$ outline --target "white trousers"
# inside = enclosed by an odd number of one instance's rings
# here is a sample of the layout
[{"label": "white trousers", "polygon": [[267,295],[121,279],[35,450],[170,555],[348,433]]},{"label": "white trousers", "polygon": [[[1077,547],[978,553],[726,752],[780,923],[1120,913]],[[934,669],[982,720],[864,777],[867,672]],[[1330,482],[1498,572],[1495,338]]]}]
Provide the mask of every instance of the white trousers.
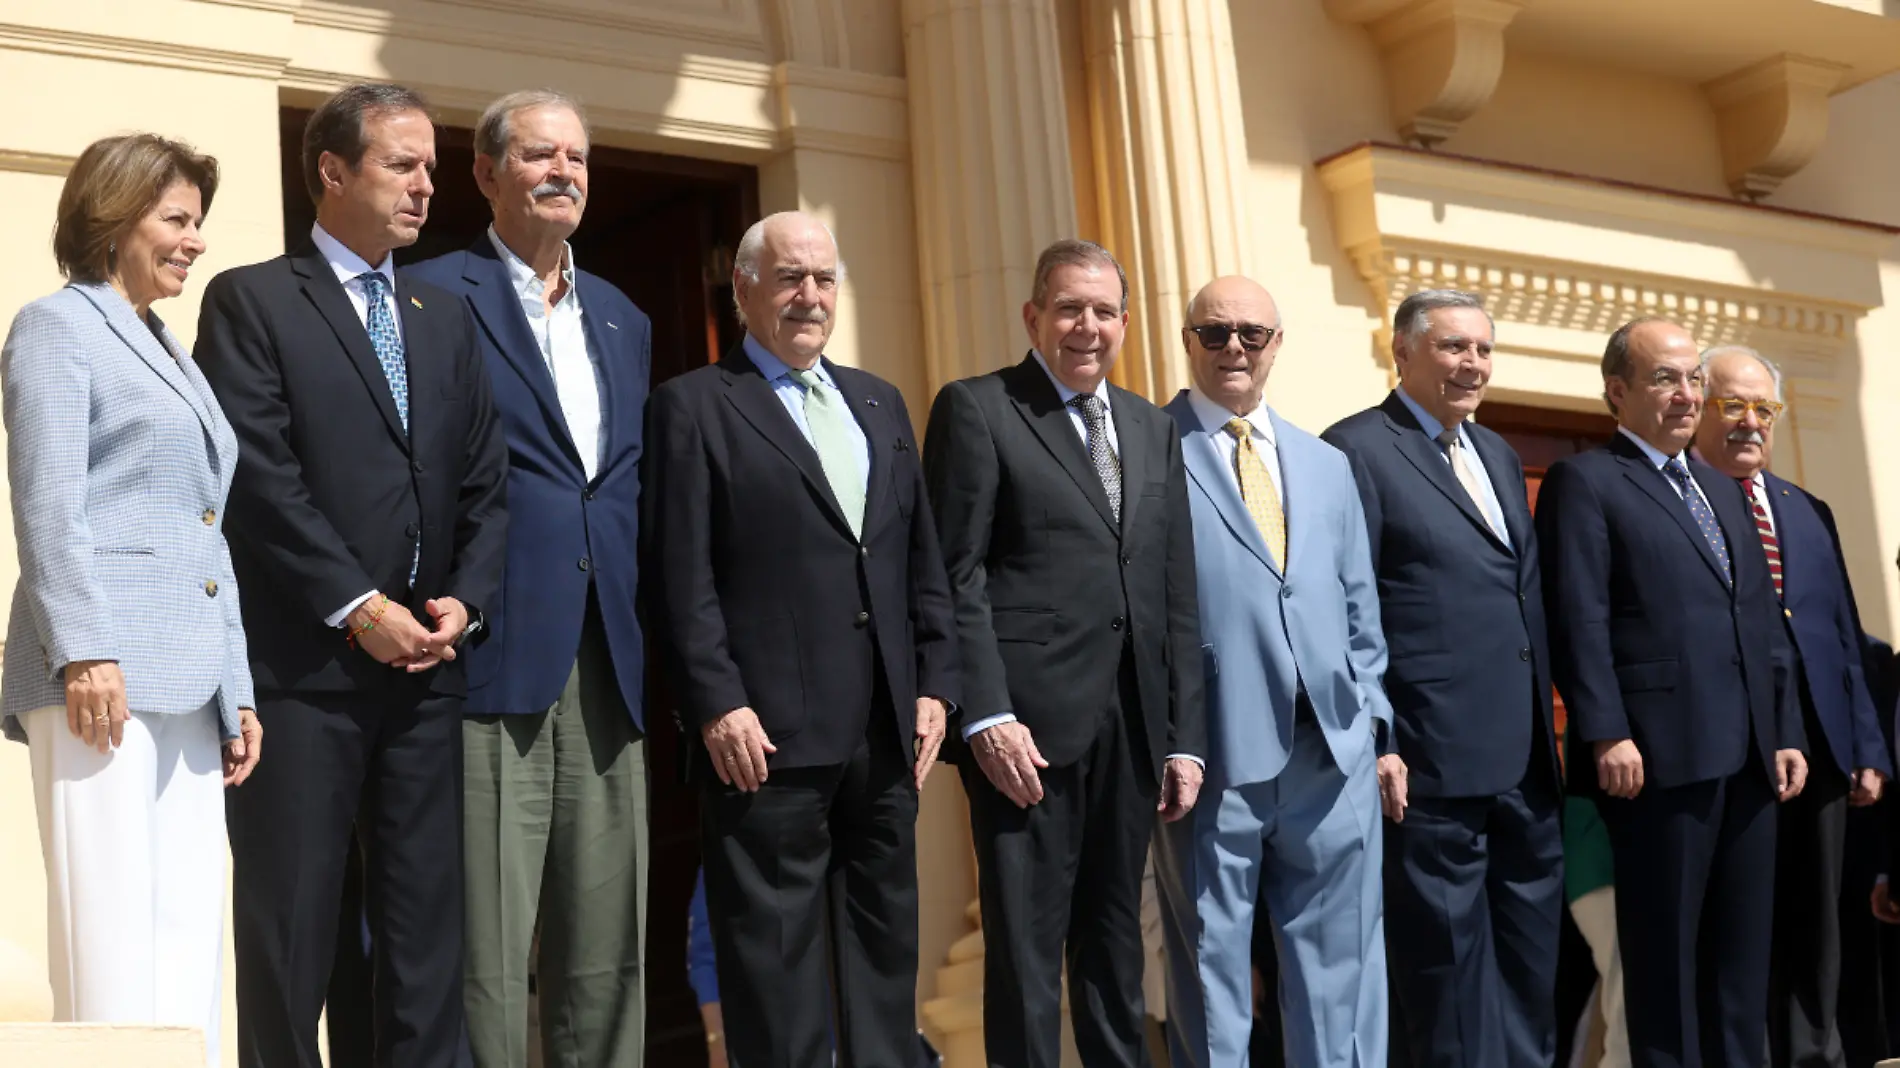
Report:
[{"label": "white trousers", "polygon": [[1570,903],[1571,916],[1590,947],[1599,976],[1596,1002],[1605,1024],[1604,1053],[1596,1068],[1628,1068],[1631,1063],[1625,1014],[1622,970],[1617,942],[1614,888],[1605,885],[1589,892]]},{"label": "white trousers", "polygon": [[57,1020],[197,1027],[204,1030],[209,1068],[218,1068],[222,992],[221,971],[227,857],[220,742],[216,708],[211,705],[186,715],[131,714],[120,747],[102,755],[70,732],[64,707],[38,709],[25,715],[47,880],[50,976]]}]

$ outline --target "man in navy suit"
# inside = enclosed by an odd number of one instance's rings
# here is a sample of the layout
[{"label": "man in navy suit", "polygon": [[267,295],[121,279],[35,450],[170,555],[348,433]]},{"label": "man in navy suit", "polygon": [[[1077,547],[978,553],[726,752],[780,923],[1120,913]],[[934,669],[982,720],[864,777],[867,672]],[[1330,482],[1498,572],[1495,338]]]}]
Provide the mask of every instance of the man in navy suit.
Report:
[{"label": "man in navy suit", "polygon": [[1478,296],[1450,289],[1411,294],[1395,313],[1392,347],[1401,382],[1383,403],[1336,424],[1322,436],[1350,459],[1369,529],[1389,658],[1385,681],[1395,726],[1380,752],[1401,756],[1410,798],[1385,835],[1387,945],[1405,1032],[1399,1039],[1415,1068],[1434,1066],[1547,1066],[1556,1058],[1555,980],[1563,898],[1560,792],[1552,725],[1550,666],[1538,562],[1521,461],[1504,439],[1469,419],[1482,401],[1492,368],[1493,325]]},{"label": "man in navy suit", "polygon": [[508,491],[518,507],[509,526],[502,594],[486,612],[487,641],[468,655],[469,694],[464,732],[464,841],[467,906],[464,993],[471,1052],[480,1068],[523,1068],[527,1063],[528,975],[537,914],[541,923],[537,976],[546,1063],[637,1064],[642,1063],[648,787],[642,713],[643,640],[635,608],[642,429],[650,366],[650,322],[616,287],[577,268],[567,240],[582,219],[588,193],[589,133],[580,107],[558,92],[530,91],[503,97],[488,108],[476,131],[475,179],[492,207],[494,225],[468,249],[421,264],[408,273],[462,296],[472,310],[510,455]]},{"label": "man in navy suit", "polygon": [[1775,805],[1800,793],[1807,771],[1800,713],[1787,677],[1794,659],[1757,529],[1740,486],[1716,470],[1684,457],[1704,402],[1704,381],[1694,339],[1673,321],[1644,317],[1613,333],[1601,362],[1606,401],[1620,428],[1604,447],[1555,462],[1542,483],[1536,526],[1543,562],[1554,679],[1570,713],[1570,787],[1594,799],[1610,835],[1617,880],[1618,941],[1623,953],[1631,1060],[1639,1068],[1757,1065],[1765,1052],[1764,1013],[1774,895]]},{"label": "man in navy suit", "polygon": [[1738,483],[1748,498],[1789,636],[1798,655],[1794,675],[1810,751],[1810,775],[1802,795],[1783,807],[1779,816],[1769,1031],[1772,1068],[1844,1068],[1847,1064],[1837,1023],[1841,962],[1839,908],[1848,808],[1874,804],[1892,770],[1863,666],[1861,627],[1833,516],[1826,504],[1791,483],[1768,472],[1774,423],[1784,409],[1780,371],[1753,349],[1723,345],[1702,356],[1709,397],[1695,438],[1698,458]]}]

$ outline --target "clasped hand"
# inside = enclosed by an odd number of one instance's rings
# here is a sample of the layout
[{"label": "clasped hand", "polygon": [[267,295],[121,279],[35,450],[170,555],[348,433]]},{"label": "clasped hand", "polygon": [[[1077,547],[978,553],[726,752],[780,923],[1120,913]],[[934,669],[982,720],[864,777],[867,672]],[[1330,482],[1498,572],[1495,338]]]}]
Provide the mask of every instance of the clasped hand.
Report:
[{"label": "clasped hand", "polygon": [[[350,613],[346,623],[365,652],[381,663],[413,673],[423,672],[456,658],[457,654],[454,644],[468,624],[468,610],[454,597],[445,597],[429,600],[424,607],[435,622],[435,630],[429,629],[403,605],[378,594]],[[367,630],[361,629],[373,621],[375,625]]]}]

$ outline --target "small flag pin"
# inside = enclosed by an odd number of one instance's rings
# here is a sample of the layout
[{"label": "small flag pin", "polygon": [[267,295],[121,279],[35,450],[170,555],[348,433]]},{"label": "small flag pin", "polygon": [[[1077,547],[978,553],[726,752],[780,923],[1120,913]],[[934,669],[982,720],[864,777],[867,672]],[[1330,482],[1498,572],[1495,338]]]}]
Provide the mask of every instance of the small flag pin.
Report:
[{"label": "small flag pin", "polygon": [[412,305],[419,310],[423,309],[423,303],[417,298],[413,296],[409,298]]},{"label": "small flag pin", "polygon": [[617,324],[611,321],[607,321],[607,325],[611,328],[616,330],[620,329]]},{"label": "small flag pin", "polygon": [[871,407],[878,407],[878,401],[874,398],[866,397],[866,404]]}]

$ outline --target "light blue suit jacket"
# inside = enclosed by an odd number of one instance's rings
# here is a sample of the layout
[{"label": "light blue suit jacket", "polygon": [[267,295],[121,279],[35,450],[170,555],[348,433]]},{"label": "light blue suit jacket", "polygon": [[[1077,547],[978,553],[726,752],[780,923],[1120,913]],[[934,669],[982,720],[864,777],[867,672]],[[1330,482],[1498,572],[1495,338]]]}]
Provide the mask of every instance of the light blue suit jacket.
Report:
[{"label": "light blue suit jacket", "polygon": [[63,667],[73,661],[112,660],[121,664],[131,711],[182,715],[217,698],[224,737],[236,737],[239,709],[254,703],[236,585],[221,524],[237,455],[237,441],[196,364],[154,315],[150,329],[127,301],[106,285],[73,284],[20,310],[0,352],[10,494],[20,569],[9,620],[0,706],[7,737],[24,739],[17,716],[35,708],[64,705]]},{"label": "light blue suit jacket", "polygon": [[1390,726],[1393,715],[1380,682],[1388,659],[1362,507],[1347,459],[1341,452],[1271,413],[1284,488],[1283,506],[1288,540],[1286,573],[1277,568],[1211,435],[1224,431],[1203,426],[1184,390],[1166,409],[1177,421],[1190,490],[1207,695],[1207,789],[1216,791],[1275,779],[1292,752],[1295,697],[1303,684],[1336,763],[1343,769],[1355,768],[1373,739],[1372,717]]}]

